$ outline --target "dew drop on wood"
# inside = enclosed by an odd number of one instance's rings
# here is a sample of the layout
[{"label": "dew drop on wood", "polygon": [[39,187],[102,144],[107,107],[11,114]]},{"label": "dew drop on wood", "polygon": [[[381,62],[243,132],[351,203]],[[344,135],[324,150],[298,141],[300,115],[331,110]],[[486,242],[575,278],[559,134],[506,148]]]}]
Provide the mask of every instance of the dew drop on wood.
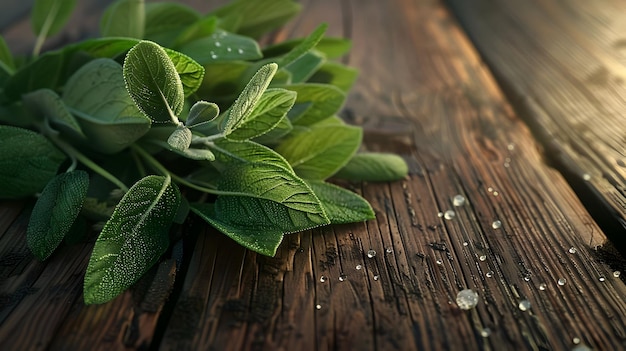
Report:
[{"label": "dew drop on wood", "polygon": [[464,310],[469,310],[475,307],[478,303],[478,294],[471,289],[465,289],[460,291],[457,295],[456,300],[458,307]]}]

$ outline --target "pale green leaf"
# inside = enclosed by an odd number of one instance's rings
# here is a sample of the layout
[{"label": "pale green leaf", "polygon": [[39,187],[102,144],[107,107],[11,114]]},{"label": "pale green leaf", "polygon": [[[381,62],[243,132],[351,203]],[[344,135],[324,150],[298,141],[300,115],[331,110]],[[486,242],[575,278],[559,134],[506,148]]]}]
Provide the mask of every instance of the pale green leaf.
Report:
[{"label": "pale green leaf", "polygon": [[291,121],[294,125],[312,125],[334,115],[341,109],[346,98],[346,94],[338,88],[332,85],[322,84],[304,83],[306,84],[295,84],[282,86],[283,88],[294,91],[298,94],[296,102],[289,114]]},{"label": "pale green leaf", "polygon": [[185,152],[184,151],[188,149],[191,144],[192,138],[192,134],[191,130],[187,127],[181,125],[176,128],[169,137],[167,141],[170,147],[176,150]]},{"label": "pale green leaf", "polygon": [[395,154],[379,153],[359,153],[354,156],[340,171],[335,174],[336,177],[353,181],[363,181],[382,182],[393,181],[402,179],[408,175],[408,167],[403,158]]},{"label": "pale green leaf", "polygon": [[24,95],[23,100],[24,104],[32,110],[38,115],[46,118],[56,127],[60,129],[60,131],[83,137],[85,137],[78,123],[65,104],[54,90],[46,89],[40,89]]},{"label": "pale green leaf", "polygon": [[253,139],[254,141],[262,144],[273,145],[279,143],[281,138],[282,138],[289,134],[293,129],[293,127],[289,119],[285,115],[273,129],[266,133],[260,136]]},{"label": "pale green leaf", "polygon": [[248,36],[255,37],[259,37],[272,30],[280,27],[286,23],[293,17],[299,13],[301,5],[291,0],[257,0],[253,1],[245,0],[235,0],[211,13],[219,17],[229,17],[233,15],[237,16],[239,19],[238,33]]},{"label": "pale green leaf", "polygon": [[55,176],[44,188],[34,207],[29,220],[26,236],[28,246],[38,260],[42,261],[48,258],[63,240],[66,235],[70,230],[81,209],[89,184],[89,178],[87,173],[83,171],[74,171]]},{"label": "pale green leaf", "polygon": [[308,36],[301,41],[292,49],[286,54],[278,60],[277,64],[281,67],[287,66],[291,64],[313,49],[323,37],[326,30],[327,30],[328,26],[327,24],[321,24]]},{"label": "pale green leaf", "polygon": [[86,272],[84,282],[84,298],[86,304],[95,304],[104,303],[113,299],[136,282],[148,269],[154,265],[162,254],[167,250],[169,243],[168,230],[177,213],[181,200],[181,194],[169,177],[155,176],[149,176],[137,182],[124,196],[116,208],[110,219],[105,225],[96,242]]},{"label": "pale green leaf", "polygon": [[76,117],[86,138],[88,146],[103,153],[115,153],[125,148],[143,136],[150,128],[150,120],[144,116],[134,103],[125,87],[121,66],[113,60],[104,58],[94,60],[80,68],[67,82],[63,95],[63,101],[69,106]]},{"label": "pale green leaf", "polygon": [[326,213],[332,224],[338,224],[360,222],[375,218],[374,212],[369,203],[358,194],[332,184],[321,181],[306,181],[319,199]]},{"label": "pale green leaf", "polygon": [[[350,40],[344,38],[330,37],[324,37],[319,41],[315,47],[315,50],[323,54],[327,59],[336,59],[350,52],[351,44]],[[277,57],[287,53],[307,38],[299,38],[285,41],[263,48],[263,57]]]},{"label": "pale green leaf", "polygon": [[214,103],[203,101],[197,101],[191,108],[188,115],[185,125],[190,128],[197,127],[203,125],[212,121],[219,115],[219,107]]},{"label": "pale green leaf", "polygon": [[117,0],[108,7],[101,18],[100,25],[100,32],[103,37],[129,37],[141,39],[144,37],[145,21],[145,4],[144,0]]},{"label": "pale green leaf", "polygon": [[2,36],[0,36],[0,66],[10,74],[13,74],[15,69],[15,65],[13,57],[9,48],[6,42]]},{"label": "pale green leaf", "polygon": [[165,48],[164,49],[171,60],[178,74],[182,84],[185,97],[188,97],[199,89],[202,83],[205,72],[205,68],[188,56],[176,51]]},{"label": "pale green leaf", "polygon": [[299,83],[303,83],[307,81],[311,76],[313,76],[326,60],[324,56],[315,51],[311,51],[306,53],[283,69],[291,73],[291,83],[295,84]]},{"label": "pale green leaf", "polygon": [[0,125],[0,198],[19,198],[33,195],[42,190],[45,186],[56,174],[61,164],[67,158],[42,135],[22,128]]},{"label": "pale green leaf", "polygon": [[336,62],[326,62],[307,80],[311,83],[316,83],[329,84],[337,87],[347,93],[352,87],[358,76],[358,70],[355,69]]},{"label": "pale green leaf", "polygon": [[273,150],[267,147],[251,141],[247,141],[239,142],[223,139],[215,141],[211,148],[215,153],[217,162],[228,167],[236,164],[249,163],[259,163],[268,164],[279,167],[290,173],[294,173],[288,162],[279,154]]},{"label": "pale green leaf", "polygon": [[325,179],[331,176],[346,164],[358,149],[361,143],[362,137],[362,132],[361,128],[346,125],[326,126],[311,129],[288,138],[276,147],[276,151],[285,157],[298,175],[306,179],[321,180]]},{"label": "pale green leaf", "polygon": [[149,41],[141,41],[130,50],[125,59],[123,69],[123,74],[128,91],[139,108],[150,118],[156,122],[169,122],[182,111],[184,103],[184,89],[174,64],[164,49],[157,44]]},{"label": "pale green leaf", "polygon": [[181,52],[191,57],[202,65],[218,62],[240,60],[255,60],[262,57],[260,49],[256,41],[248,37],[229,33],[222,30],[218,30],[210,36],[197,39],[182,45],[179,49]]},{"label": "pale green leaf", "polygon": [[248,83],[230,109],[228,116],[220,126],[220,129],[225,136],[231,133],[245,122],[246,117],[251,113],[270,83],[272,78],[276,72],[277,66],[274,62],[261,67]]},{"label": "pale green leaf", "polygon": [[246,140],[257,137],[266,133],[276,127],[291,108],[296,100],[296,93],[283,89],[275,89],[271,88],[266,90],[250,112],[233,132],[226,136],[230,139],[235,140]]},{"label": "pale green leaf", "polygon": [[146,20],[144,38],[156,42],[165,47],[172,47],[176,40],[185,30],[188,26],[200,20],[201,16],[196,10],[186,5],[173,2],[151,2],[146,4]]},{"label": "pale green leaf", "polygon": [[279,229],[275,228],[261,228],[255,225],[249,226],[235,225],[222,222],[215,214],[213,204],[191,204],[191,210],[214,227],[231,238],[239,244],[251,250],[267,256],[274,256],[278,247],[282,241],[283,235]]},{"label": "pale green leaf", "polygon": [[76,0],[35,0],[31,15],[31,23],[35,34],[44,38],[52,36],[60,31],[69,19],[72,12],[76,4]]}]

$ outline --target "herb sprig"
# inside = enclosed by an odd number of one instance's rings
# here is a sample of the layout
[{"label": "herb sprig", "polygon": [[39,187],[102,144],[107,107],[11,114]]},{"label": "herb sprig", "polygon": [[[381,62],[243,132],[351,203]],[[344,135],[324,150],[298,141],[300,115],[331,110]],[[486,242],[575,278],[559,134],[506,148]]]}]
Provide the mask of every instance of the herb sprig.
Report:
[{"label": "herb sprig", "polygon": [[134,284],[170,248],[169,233],[172,223],[182,223],[190,211],[246,248],[273,257],[284,235],[325,225],[364,221],[375,217],[366,199],[326,181],[332,177],[351,180],[388,181],[403,178],[408,172],[406,164],[399,156],[376,153],[358,153],[362,139],[362,129],[345,123],[337,116],[356,77],[356,70],[331,60],[348,52],[351,43],[343,39],[323,37],[327,26],[321,25],[307,37],[261,48],[255,39],[283,25],[301,9],[293,0],[238,0],[205,15],[177,3],[145,3],[139,0],[117,0],[104,12],[100,27],[103,37],[70,44],[62,48],[40,54],[45,39],[62,29],[76,2],[61,0],[37,0],[33,10],[33,28],[38,37],[32,57],[16,61],[0,36],[0,198],[10,199],[37,196],[27,231],[27,244],[37,258],[45,261],[72,231],[77,218],[84,216],[104,223],[91,255],[84,282],[84,297],[87,304],[108,302]]}]

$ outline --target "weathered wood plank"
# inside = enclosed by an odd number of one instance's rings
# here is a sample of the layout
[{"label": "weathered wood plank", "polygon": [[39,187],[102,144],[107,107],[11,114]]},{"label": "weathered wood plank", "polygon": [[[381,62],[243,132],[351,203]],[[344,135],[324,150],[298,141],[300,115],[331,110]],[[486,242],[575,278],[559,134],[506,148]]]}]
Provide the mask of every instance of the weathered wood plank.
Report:
[{"label": "weathered wood plank", "polygon": [[612,217],[614,227],[607,227],[623,250],[626,246],[626,134],[625,130],[626,88],[623,83],[626,78],[624,62],[624,39],[626,4],[622,1],[545,1],[473,0],[469,1],[449,0],[450,4],[515,105],[537,135],[555,164],[566,176],[599,218]]}]

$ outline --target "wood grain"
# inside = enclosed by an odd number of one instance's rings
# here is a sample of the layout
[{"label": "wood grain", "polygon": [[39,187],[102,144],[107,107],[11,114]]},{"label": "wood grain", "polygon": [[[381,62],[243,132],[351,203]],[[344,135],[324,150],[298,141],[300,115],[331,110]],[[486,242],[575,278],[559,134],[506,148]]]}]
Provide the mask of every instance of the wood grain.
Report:
[{"label": "wood grain", "polygon": [[[177,230],[182,239],[168,259],[137,287],[104,306],[83,306],[82,277],[91,247],[89,243],[65,247],[46,263],[35,262],[23,240],[30,202],[0,202],[0,344],[15,349],[83,350],[88,349],[235,350],[461,350],[570,350],[579,342],[600,351],[626,348],[626,284],[613,271],[626,271],[622,257],[611,250],[605,234],[586,210],[560,172],[548,166],[543,147],[502,94],[481,58],[444,5],[439,0],[308,0],[300,17],[273,37],[280,39],[308,34],[322,21],[328,22],[330,35],[351,37],[354,49],[344,60],[362,72],[344,110],[344,119],[364,127],[367,150],[396,152],[410,163],[410,177],[394,183],[344,184],[370,200],[378,218],[364,223],[327,227],[287,236],[273,259],[246,250],[193,217]],[[468,287],[480,294],[476,309],[462,311],[455,302],[457,293]],[[461,206],[453,206],[452,197],[462,194],[467,201]],[[524,312],[517,305],[527,299],[532,307]],[[445,211],[454,211],[454,218],[445,219]],[[624,131],[624,126],[614,126],[615,132]]]}]

